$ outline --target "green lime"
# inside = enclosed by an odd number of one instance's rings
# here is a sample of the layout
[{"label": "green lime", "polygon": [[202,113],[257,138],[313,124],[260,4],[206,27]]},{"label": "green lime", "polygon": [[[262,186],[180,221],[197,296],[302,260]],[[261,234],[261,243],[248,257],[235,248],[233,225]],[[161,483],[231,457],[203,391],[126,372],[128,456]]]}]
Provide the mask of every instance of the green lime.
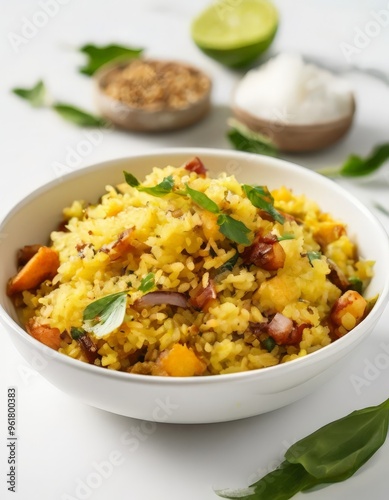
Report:
[{"label": "green lime", "polygon": [[255,61],[272,43],[278,27],[278,12],[273,3],[267,0],[218,0],[205,10],[193,21],[191,29],[192,39],[203,52],[226,66],[235,67],[243,67]]}]

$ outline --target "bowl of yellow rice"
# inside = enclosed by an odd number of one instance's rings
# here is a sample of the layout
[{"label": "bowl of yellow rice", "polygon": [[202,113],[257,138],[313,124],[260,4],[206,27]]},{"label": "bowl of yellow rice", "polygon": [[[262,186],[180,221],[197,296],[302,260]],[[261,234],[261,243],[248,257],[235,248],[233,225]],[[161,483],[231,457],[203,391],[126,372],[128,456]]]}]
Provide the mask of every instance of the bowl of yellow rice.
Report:
[{"label": "bowl of yellow rice", "polygon": [[389,244],[385,230],[369,210],[339,185],[310,170],[278,159],[230,151],[181,147],[109,161],[66,174],[35,191],[13,208],[1,224],[2,244],[0,318],[15,346],[26,360],[59,389],[92,406],[123,415],[153,421],[180,423],[203,423],[236,420],[280,408],[320,388],[321,384],[344,367],[346,357],[369,336],[385,308],[389,290],[388,266]]}]

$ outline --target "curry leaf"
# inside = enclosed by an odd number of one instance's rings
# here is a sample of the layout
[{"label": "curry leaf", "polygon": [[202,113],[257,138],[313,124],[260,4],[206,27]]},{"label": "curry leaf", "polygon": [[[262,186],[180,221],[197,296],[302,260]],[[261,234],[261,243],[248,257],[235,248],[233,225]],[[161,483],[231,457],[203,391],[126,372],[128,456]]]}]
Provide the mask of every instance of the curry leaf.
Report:
[{"label": "curry leaf", "polygon": [[277,156],[278,152],[277,148],[273,142],[265,136],[259,133],[253,131],[237,120],[231,118],[228,122],[231,128],[227,131],[227,137],[236,150],[259,154],[262,154],[270,156]]},{"label": "curry leaf", "polygon": [[141,283],[138,289],[144,293],[149,292],[155,285],[155,277],[154,273],[148,273],[141,281]]},{"label": "curry leaf", "polygon": [[91,114],[72,105],[67,104],[63,103],[55,103],[52,107],[62,118],[75,124],[80,126],[89,127],[101,127],[107,125],[106,121],[102,118]]},{"label": "curry leaf", "polygon": [[202,208],[215,214],[221,213],[217,204],[212,200],[204,193],[197,190],[190,188],[186,183],[186,192],[196,204]]},{"label": "curry leaf", "polygon": [[217,273],[218,275],[228,271],[231,272],[237,262],[239,257],[239,253],[237,251],[232,257],[223,264],[217,268]]},{"label": "curry leaf", "polygon": [[217,223],[219,227],[220,232],[229,239],[239,244],[248,245],[250,244],[250,240],[248,239],[247,234],[250,233],[250,229],[242,222],[228,215],[223,213],[218,216]]},{"label": "curry leaf", "polygon": [[15,88],[11,91],[16,95],[28,101],[32,106],[37,107],[41,107],[45,106],[47,98],[44,82],[41,80],[31,88]]},{"label": "curry leaf", "polygon": [[80,48],[79,50],[86,55],[88,59],[87,63],[84,67],[80,68],[80,72],[89,76],[93,75],[100,67],[109,62],[139,57],[142,53],[144,49],[136,49],[129,47],[122,46],[114,44],[99,47],[91,44],[87,44]]},{"label": "curry leaf", "polygon": [[140,185],[140,183],[136,177],[130,173],[126,171],[123,171],[126,183],[133,187],[136,187]]},{"label": "curry leaf", "polygon": [[266,475],[245,489],[234,491],[225,490],[215,492],[220,496],[227,498],[239,498],[243,500],[287,500],[299,492],[308,490],[317,485],[342,481],[352,476],[361,466],[365,464],[384,443],[388,432],[389,418],[389,399],[379,405],[358,410],[342,418],[324,426],[308,436],[298,441],[285,452],[285,461],[275,470]]},{"label": "curry leaf", "polygon": [[127,295],[127,291],[122,291],[102,297],[89,304],[85,309],[83,313],[83,318],[84,322],[83,327],[87,332],[92,333],[97,337],[102,337],[110,333],[121,325],[123,322],[126,310]]},{"label": "curry leaf", "polygon": [[274,204],[274,200],[271,194],[266,186],[252,186],[244,184],[242,188],[250,202],[257,208],[266,212],[271,215],[274,220],[282,224],[285,222],[284,217],[275,209]]},{"label": "curry leaf", "polygon": [[364,158],[357,155],[350,155],[340,167],[332,168],[319,169],[318,172],[329,177],[336,177],[340,176],[349,177],[359,177],[371,174],[380,168],[389,158],[389,142],[376,146],[368,156]]},{"label": "curry leaf", "polygon": [[174,181],[172,175],[170,175],[166,177],[157,185],[152,187],[140,186],[136,186],[139,191],[145,192],[151,195],[159,197],[163,196],[172,192],[174,185]]}]

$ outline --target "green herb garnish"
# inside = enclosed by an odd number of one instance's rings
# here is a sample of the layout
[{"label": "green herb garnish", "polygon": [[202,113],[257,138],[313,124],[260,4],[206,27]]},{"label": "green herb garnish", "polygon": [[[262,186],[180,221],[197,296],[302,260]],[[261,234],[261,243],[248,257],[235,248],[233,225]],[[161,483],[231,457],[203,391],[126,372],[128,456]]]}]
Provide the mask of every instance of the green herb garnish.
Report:
[{"label": "green herb garnish", "polygon": [[223,264],[217,268],[217,273],[218,275],[228,271],[229,272],[231,272],[235,266],[237,262],[239,257],[239,253],[237,251],[234,255]]},{"label": "green herb garnish", "polygon": [[221,213],[217,219],[217,223],[219,227],[220,232],[229,239],[239,244],[245,245],[249,245],[250,241],[247,235],[251,231],[245,224],[240,221],[235,219],[227,214]]},{"label": "green herb garnish", "polygon": [[204,193],[197,190],[190,188],[186,183],[186,192],[195,203],[202,208],[215,214],[219,214],[220,210],[217,204],[212,200]]},{"label": "green herb garnish", "polygon": [[45,86],[43,80],[39,80],[32,88],[15,88],[11,91],[16,95],[28,101],[32,106],[37,107],[42,107],[46,105],[47,101],[47,95]]},{"label": "green herb garnish", "polygon": [[269,337],[262,341],[262,343],[263,347],[269,352],[271,352],[274,348],[276,345],[276,341],[271,337]]},{"label": "green herb garnish", "polygon": [[361,294],[363,293],[363,283],[361,279],[355,276],[352,276],[348,278],[348,280],[350,284],[350,289],[356,291]]},{"label": "green herb garnish", "polygon": [[123,171],[126,183],[133,187],[136,187],[140,185],[140,183],[136,177],[132,174],[126,171]]},{"label": "green herb garnish", "polygon": [[142,53],[144,49],[138,49],[112,44],[100,47],[91,44],[87,44],[80,48],[80,52],[84,53],[88,58],[87,64],[80,69],[80,72],[89,76],[93,75],[100,67],[109,62],[134,58],[138,58]]},{"label": "green herb garnish", "polygon": [[359,177],[371,174],[379,169],[389,158],[389,142],[375,147],[367,157],[363,158],[357,155],[350,155],[340,167],[319,169],[318,172],[329,177],[337,177],[341,176],[346,177]]},{"label": "green herb garnish", "polygon": [[70,334],[72,338],[72,339],[77,340],[86,334],[85,330],[81,328],[77,328],[72,326],[70,330]]},{"label": "green herb garnish", "polygon": [[254,206],[268,213],[273,219],[281,224],[283,224],[285,220],[283,216],[275,209],[274,204],[274,199],[266,186],[252,186],[245,184],[241,186],[247,197]]},{"label": "green herb garnish", "polygon": [[361,466],[365,464],[384,443],[388,432],[389,416],[389,399],[381,404],[355,411],[350,414],[323,427],[292,445],[285,453],[285,459],[276,470],[271,472],[244,490],[232,491],[216,491],[222,498],[248,500],[287,500],[293,497],[298,492],[308,490],[318,485],[343,481],[352,476]]},{"label": "green herb garnish", "polygon": [[315,260],[321,259],[322,253],[318,251],[308,251],[306,255],[307,255],[310,265],[313,266],[312,262]]},{"label": "green herb garnish", "polygon": [[267,137],[259,133],[253,131],[237,120],[231,119],[227,122],[231,128],[227,131],[227,137],[236,150],[258,154],[262,154],[270,156],[278,156],[278,150],[274,143]]},{"label": "green herb garnish", "polygon": [[56,103],[51,106],[62,118],[79,126],[88,127],[102,127],[106,125],[106,121],[102,118],[89,113],[79,108],[72,105],[61,103]]},{"label": "green herb garnish", "polygon": [[295,239],[295,235],[291,233],[285,233],[282,235],[277,237],[278,242],[286,240],[290,240]]},{"label": "green herb garnish", "polygon": [[83,327],[86,331],[92,333],[97,337],[102,337],[110,333],[122,324],[125,316],[127,299],[127,291],[123,291],[105,296],[90,303],[85,309],[83,313],[83,318],[84,322]]},{"label": "green herb garnish", "polygon": [[217,222],[220,232],[229,239],[239,244],[247,245],[250,244],[250,240],[248,239],[247,234],[250,233],[250,229],[242,222],[235,219],[231,216],[222,212],[216,203],[212,200],[204,193],[193,189],[186,185],[186,191],[193,201],[202,208],[215,214],[218,214]]},{"label": "green herb garnish", "polygon": [[174,181],[172,175],[168,175],[170,176],[164,178],[158,185],[152,187],[140,186],[136,186],[139,191],[145,192],[151,195],[159,197],[164,196],[172,192],[174,185]]},{"label": "green herb garnish", "polygon": [[154,273],[148,273],[141,281],[141,283],[138,289],[142,292],[145,293],[150,291],[155,285],[155,277]]}]

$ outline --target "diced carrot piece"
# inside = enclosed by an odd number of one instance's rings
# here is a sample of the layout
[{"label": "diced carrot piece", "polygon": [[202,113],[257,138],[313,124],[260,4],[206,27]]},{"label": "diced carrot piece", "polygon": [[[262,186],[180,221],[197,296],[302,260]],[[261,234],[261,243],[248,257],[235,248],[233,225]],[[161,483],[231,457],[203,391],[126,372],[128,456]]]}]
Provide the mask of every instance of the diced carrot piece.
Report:
[{"label": "diced carrot piece", "polygon": [[21,269],[18,274],[9,280],[7,287],[7,294],[10,296],[22,291],[37,288],[41,283],[47,279],[52,279],[56,274],[60,263],[58,253],[50,247],[42,246]]},{"label": "diced carrot piece", "polygon": [[333,242],[337,240],[346,233],[345,225],[334,222],[327,221],[320,224],[319,229],[314,233],[314,237],[320,246],[324,247]]},{"label": "diced carrot piece", "polygon": [[169,376],[184,377],[198,375],[202,375],[206,368],[205,363],[200,360],[193,351],[193,350],[184,345],[179,344],[175,344],[169,351],[162,354],[160,360],[160,364],[162,368]]},{"label": "diced carrot piece", "polygon": [[28,333],[37,340],[51,348],[55,350],[58,350],[61,344],[60,330],[56,328],[52,328],[47,325],[40,325],[35,323],[33,319],[27,323],[26,328]]}]

